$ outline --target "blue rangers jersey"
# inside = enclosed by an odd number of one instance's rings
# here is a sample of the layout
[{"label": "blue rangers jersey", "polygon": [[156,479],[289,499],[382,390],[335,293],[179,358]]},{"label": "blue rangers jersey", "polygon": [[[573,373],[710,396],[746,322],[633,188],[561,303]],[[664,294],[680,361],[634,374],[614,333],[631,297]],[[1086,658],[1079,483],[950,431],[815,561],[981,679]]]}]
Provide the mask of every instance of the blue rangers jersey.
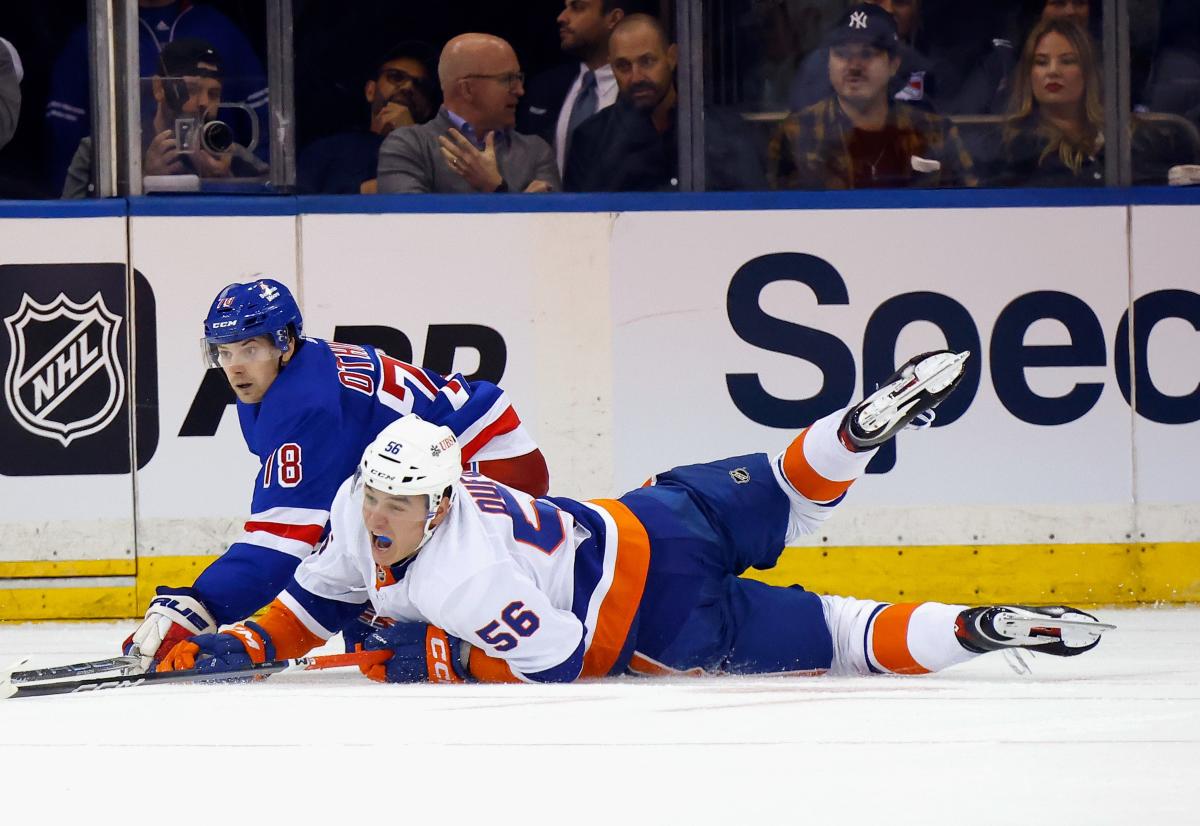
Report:
[{"label": "blue rangers jersey", "polygon": [[262,462],[253,486],[251,513],[240,536],[225,553],[202,573],[192,588],[220,625],[243,619],[267,604],[287,583],[296,567],[323,538],[331,504],[340,484],[353,473],[365,447],[385,425],[408,413],[450,428],[461,442],[464,462],[511,458],[529,453],[537,448],[503,391],[491,382],[467,382],[460,374],[448,378],[392,358],[374,347],[306,338],[258,404],[236,403],[246,445]]}]

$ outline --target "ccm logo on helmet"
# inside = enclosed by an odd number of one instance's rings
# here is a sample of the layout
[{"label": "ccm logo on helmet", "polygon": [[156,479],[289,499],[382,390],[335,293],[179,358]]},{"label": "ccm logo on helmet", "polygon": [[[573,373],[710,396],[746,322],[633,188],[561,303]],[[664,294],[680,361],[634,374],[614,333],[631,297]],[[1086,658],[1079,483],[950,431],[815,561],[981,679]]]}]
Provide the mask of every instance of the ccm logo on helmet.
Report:
[{"label": "ccm logo on helmet", "polygon": [[237,325],[237,321],[231,320],[232,321],[218,322],[215,323],[211,326],[215,329],[223,328],[232,327]]}]

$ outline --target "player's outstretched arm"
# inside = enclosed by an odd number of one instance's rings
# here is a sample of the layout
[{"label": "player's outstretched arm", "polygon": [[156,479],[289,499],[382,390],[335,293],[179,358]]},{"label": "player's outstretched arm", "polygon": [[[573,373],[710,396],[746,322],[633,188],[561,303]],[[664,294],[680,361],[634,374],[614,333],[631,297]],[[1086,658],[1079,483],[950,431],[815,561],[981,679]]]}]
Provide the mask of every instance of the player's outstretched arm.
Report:
[{"label": "player's outstretched arm", "polygon": [[470,681],[466,661],[470,647],[435,626],[424,623],[399,623],[379,629],[366,638],[363,647],[366,651],[382,650],[391,651],[392,657],[383,663],[359,667],[365,676],[379,682],[405,683],[422,682],[457,683]]},{"label": "player's outstretched arm", "polygon": [[197,670],[207,672],[216,672],[244,668],[251,664],[300,657],[323,643],[325,639],[309,630],[299,618],[280,600],[273,601],[259,622],[248,620],[220,633],[201,634],[178,642],[164,657],[157,667],[157,671]]}]

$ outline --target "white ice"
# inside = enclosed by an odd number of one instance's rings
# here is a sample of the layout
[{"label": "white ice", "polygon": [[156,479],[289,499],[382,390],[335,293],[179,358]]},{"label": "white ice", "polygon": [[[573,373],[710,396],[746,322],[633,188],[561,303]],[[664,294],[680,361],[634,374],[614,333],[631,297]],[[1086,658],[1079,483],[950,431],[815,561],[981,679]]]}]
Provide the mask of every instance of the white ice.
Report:
[{"label": "white ice", "polygon": [[[1030,657],[1033,675],[1019,676],[998,653],[925,677],[624,679],[563,686],[402,686],[372,684],[352,669],[283,675],[255,684],[150,686],[93,694],[0,701],[0,823],[144,823],[263,824],[273,821],[414,825],[427,823],[536,824],[748,823],[1197,824],[1200,816],[1200,609],[1102,610],[1101,616],[1119,625],[1094,652],[1075,658]],[[111,655],[131,623],[0,625],[0,668],[24,655],[32,668]]]}]

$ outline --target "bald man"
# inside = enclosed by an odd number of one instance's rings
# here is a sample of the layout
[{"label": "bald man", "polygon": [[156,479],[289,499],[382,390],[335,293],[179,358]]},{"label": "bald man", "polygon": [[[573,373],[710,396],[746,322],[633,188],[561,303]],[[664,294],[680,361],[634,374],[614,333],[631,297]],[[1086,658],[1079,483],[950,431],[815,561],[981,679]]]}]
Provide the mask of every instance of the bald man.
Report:
[{"label": "bald man", "polygon": [[524,76],[512,47],[502,38],[472,32],[454,37],[444,46],[437,69],[445,104],[429,123],[391,132],[380,147],[377,190],[381,193],[489,193],[558,191],[561,187],[553,150],[543,139],[514,132],[516,107],[524,91]]}]

